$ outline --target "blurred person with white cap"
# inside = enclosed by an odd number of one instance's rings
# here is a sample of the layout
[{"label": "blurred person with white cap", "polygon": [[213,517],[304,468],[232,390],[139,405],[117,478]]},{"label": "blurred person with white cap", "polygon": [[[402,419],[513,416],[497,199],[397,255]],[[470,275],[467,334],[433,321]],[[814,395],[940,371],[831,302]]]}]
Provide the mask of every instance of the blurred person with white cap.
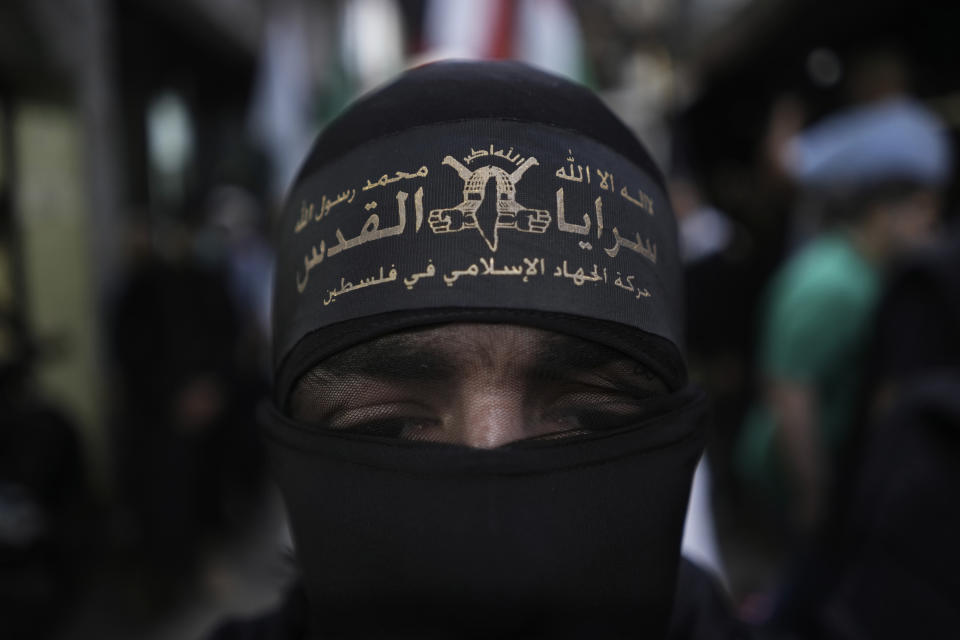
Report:
[{"label": "blurred person with white cap", "polygon": [[758,357],[759,374],[763,385],[758,403],[748,412],[736,453],[736,464],[746,488],[769,503],[776,517],[795,541],[807,540],[823,523],[834,487],[837,459],[857,418],[863,378],[863,357],[886,272],[894,261],[932,241],[939,217],[942,191],[951,174],[951,149],[944,127],[930,111],[905,93],[889,57],[878,56],[873,66],[866,65],[858,78],[883,68],[889,71],[874,78],[872,93],[855,83],[861,102],[823,120],[790,137],[778,148],[781,168],[803,191],[822,202],[826,228],[792,256],[771,280],[764,303]]}]

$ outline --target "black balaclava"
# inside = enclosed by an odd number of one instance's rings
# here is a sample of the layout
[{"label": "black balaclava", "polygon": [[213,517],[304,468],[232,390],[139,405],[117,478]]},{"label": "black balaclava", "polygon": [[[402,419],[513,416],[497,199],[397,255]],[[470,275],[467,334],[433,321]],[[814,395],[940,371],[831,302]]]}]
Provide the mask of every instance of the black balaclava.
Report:
[{"label": "black balaclava", "polygon": [[[674,217],[660,175],[643,146],[589,90],[517,63],[443,62],[417,68],[354,104],[320,135],[295,182],[281,221],[275,295],[275,407],[265,422],[268,444],[288,511],[310,612],[310,637],[662,637],[670,614],[689,484],[702,447],[702,398],[688,386],[681,350],[681,286]],[[616,349],[654,371],[673,392],[651,403],[647,417],[632,425],[555,440],[527,441],[489,450],[357,434],[298,423],[288,416],[289,395],[301,376],[329,356],[390,332],[454,322],[511,323],[578,337]]]}]

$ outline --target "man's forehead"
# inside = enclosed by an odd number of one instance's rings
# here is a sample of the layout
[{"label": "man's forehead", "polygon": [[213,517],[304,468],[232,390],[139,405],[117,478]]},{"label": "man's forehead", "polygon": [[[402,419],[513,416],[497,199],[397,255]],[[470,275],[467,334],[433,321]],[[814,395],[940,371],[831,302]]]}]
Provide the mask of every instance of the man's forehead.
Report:
[{"label": "man's forehead", "polygon": [[494,366],[507,360],[516,366],[535,367],[563,366],[577,368],[594,368],[610,362],[631,360],[618,351],[586,339],[541,329],[517,325],[495,324],[453,323],[433,327],[390,334],[353,347],[329,358],[319,365],[318,369],[332,374],[351,373],[390,377],[394,364],[409,362],[408,373],[415,374],[416,370],[430,369],[441,372],[468,366]]}]

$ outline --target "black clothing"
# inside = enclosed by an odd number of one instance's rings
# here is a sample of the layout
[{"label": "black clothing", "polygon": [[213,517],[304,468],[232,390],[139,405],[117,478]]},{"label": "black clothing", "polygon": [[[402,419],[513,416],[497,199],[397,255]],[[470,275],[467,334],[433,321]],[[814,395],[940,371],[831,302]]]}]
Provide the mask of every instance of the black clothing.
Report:
[{"label": "black clothing", "polygon": [[960,369],[960,261],[960,229],[955,229],[939,243],[917,254],[899,268],[893,278],[879,308],[874,367],[881,381],[908,380],[914,375],[937,370]]},{"label": "black clothing", "polygon": [[960,488],[960,330],[960,235],[955,233],[936,246],[912,257],[895,271],[879,307],[871,356],[870,379],[856,436],[837,471],[840,480],[831,515],[789,588],[785,609],[774,623],[802,636],[832,640],[882,640],[907,637],[954,638],[960,629],[960,554],[956,542],[960,537],[960,514],[954,505]]},{"label": "black clothing", "polygon": [[311,612],[311,630],[319,637],[375,637],[399,629],[421,638],[468,637],[662,637],[671,607],[685,506],[694,467],[702,449],[702,396],[678,393],[651,413],[650,419],[625,428],[555,441],[523,441],[490,450],[324,431],[275,416],[267,427],[268,446],[285,498]]},{"label": "black clothing", "polygon": [[[687,382],[682,355],[683,320],[682,276],[673,211],[662,181],[639,143],[604,105],[584,88],[516,63],[435,63],[413,70],[352,107],[322,133],[294,185],[278,226],[279,251],[274,293],[275,400],[280,407],[298,378],[324,358],[355,344],[402,329],[449,322],[492,322],[521,324],[577,336],[614,348],[645,364],[679,391]],[[551,117],[536,121],[537,104]],[[423,113],[434,113],[434,123],[426,126]],[[405,110],[408,101],[420,106]]]},{"label": "black clothing", "polygon": [[220,625],[208,636],[206,640],[303,640],[306,636],[308,605],[305,594],[299,584],[294,584],[285,596],[280,606],[262,615],[247,619],[239,619],[228,621]]},{"label": "black clothing", "polygon": [[306,177],[365,142],[416,127],[433,127],[440,124],[468,120],[506,120],[552,126],[601,141],[649,174],[662,189],[664,182],[659,170],[646,149],[630,130],[586,88],[518,62],[481,63],[461,61],[446,61],[420,67],[402,75],[399,80],[358,100],[318,137],[295,182],[302,182]]},{"label": "black clothing", "polygon": [[[727,598],[712,578],[695,564],[685,559],[681,559],[668,640],[746,640],[754,637],[751,631],[733,616]],[[300,586],[295,584],[287,594],[281,606],[263,615],[246,620],[234,620],[219,626],[206,640],[302,640],[305,636],[308,611],[306,598]],[[598,636],[583,636],[594,638]]]},{"label": "black clothing", "polygon": [[667,640],[745,640],[756,637],[754,632],[744,623],[735,617],[728,597],[712,576],[692,562],[681,558],[676,591]]},{"label": "black clothing", "polygon": [[5,637],[52,638],[66,610],[76,594],[79,554],[87,539],[89,498],[85,486],[79,442],[75,426],[57,411],[22,395],[22,388],[14,399],[7,388],[0,388],[0,622]]},{"label": "black clothing", "polygon": [[[289,514],[306,601],[306,638],[347,637],[664,637],[673,605],[683,521],[694,468],[704,446],[704,398],[688,385],[683,350],[683,297],[675,221],[662,179],[642,145],[594,95],[573,83],[516,63],[455,62],[418,67],[355,104],[321,134],[294,185],[280,221],[274,308],[275,407],[264,413],[264,435]],[[647,411],[631,424],[552,440],[523,440],[489,450],[376,436],[297,422],[285,414],[292,389],[307,371],[339,352],[406,329],[469,322],[530,326],[609,347],[664,383],[671,393],[637,401]],[[310,393],[325,394],[322,383]]]},{"label": "black clothing", "polygon": [[136,526],[144,561],[150,569],[146,574],[159,590],[175,593],[193,569],[200,540],[225,517],[224,498],[240,467],[247,478],[257,479],[256,430],[252,418],[254,402],[241,396],[236,354],[238,343],[238,322],[223,272],[188,261],[179,264],[151,257],[135,266],[116,301],[111,338],[122,394],[115,429],[118,479],[121,495]]},{"label": "black clothing", "polygon": [[960,260],[960,233],[955,229],[937,245],[910,258],[894,275],[879,308],[873,357],[873,382],[865,404],[874,404],[882,392],[890,404],[881,414],[864,421],[852,459],[849,493],[842,494],[838,507],[838,526],[828,538],[826,548],[835,561],[826,586],[818,619],[824,637],[840,640],[860,640],[910,637],[954,638],[960,630],[960,522],[955,498],[960,492]]},{"label": "black clothing", "polygon": [[955,638],[960,628],[960,515],[955,501],[960,492],[960,374],[917,377],[903,392],[885,419],[874,426],[841,550],[834,555],[841,562],[820,616],[822,637],[839,640],[881,640],[912,637],[936,639]]}]

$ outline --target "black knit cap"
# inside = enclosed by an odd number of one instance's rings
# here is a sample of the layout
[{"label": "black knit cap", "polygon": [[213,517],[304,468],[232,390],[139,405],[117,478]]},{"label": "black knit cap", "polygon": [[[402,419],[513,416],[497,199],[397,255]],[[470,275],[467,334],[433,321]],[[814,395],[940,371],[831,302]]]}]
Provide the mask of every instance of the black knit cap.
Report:
[{"label": "black knit cap", "polygon": [[277,404],[282,406],[297,378],[319,361],[351,345],[401,329],[450,322],[503,322],[529,325],[587,338],[620,350],[654,368],[674,389],[683,386],[681,286],[675,223],[661,173],[635,135],[591,92],[582,86],[516,62],[447,62],[419,66],[353,104],[320,134],[293,185],[281,219],[274,310],[274,356]]},{"label": "black knit cap", "polygon": [[491,62],[461,61],[446,61],[424,65],[404,73],[400,78],[356,101],[321,133],[307,157],[295,183],[362,143],[411,128],[474,119],[492,119],[543,124],[580,133],[601,142],[629,159],[649,174],[662,189],[665,185],[661,172],[637,137],[588,88],[515,61]]}]

